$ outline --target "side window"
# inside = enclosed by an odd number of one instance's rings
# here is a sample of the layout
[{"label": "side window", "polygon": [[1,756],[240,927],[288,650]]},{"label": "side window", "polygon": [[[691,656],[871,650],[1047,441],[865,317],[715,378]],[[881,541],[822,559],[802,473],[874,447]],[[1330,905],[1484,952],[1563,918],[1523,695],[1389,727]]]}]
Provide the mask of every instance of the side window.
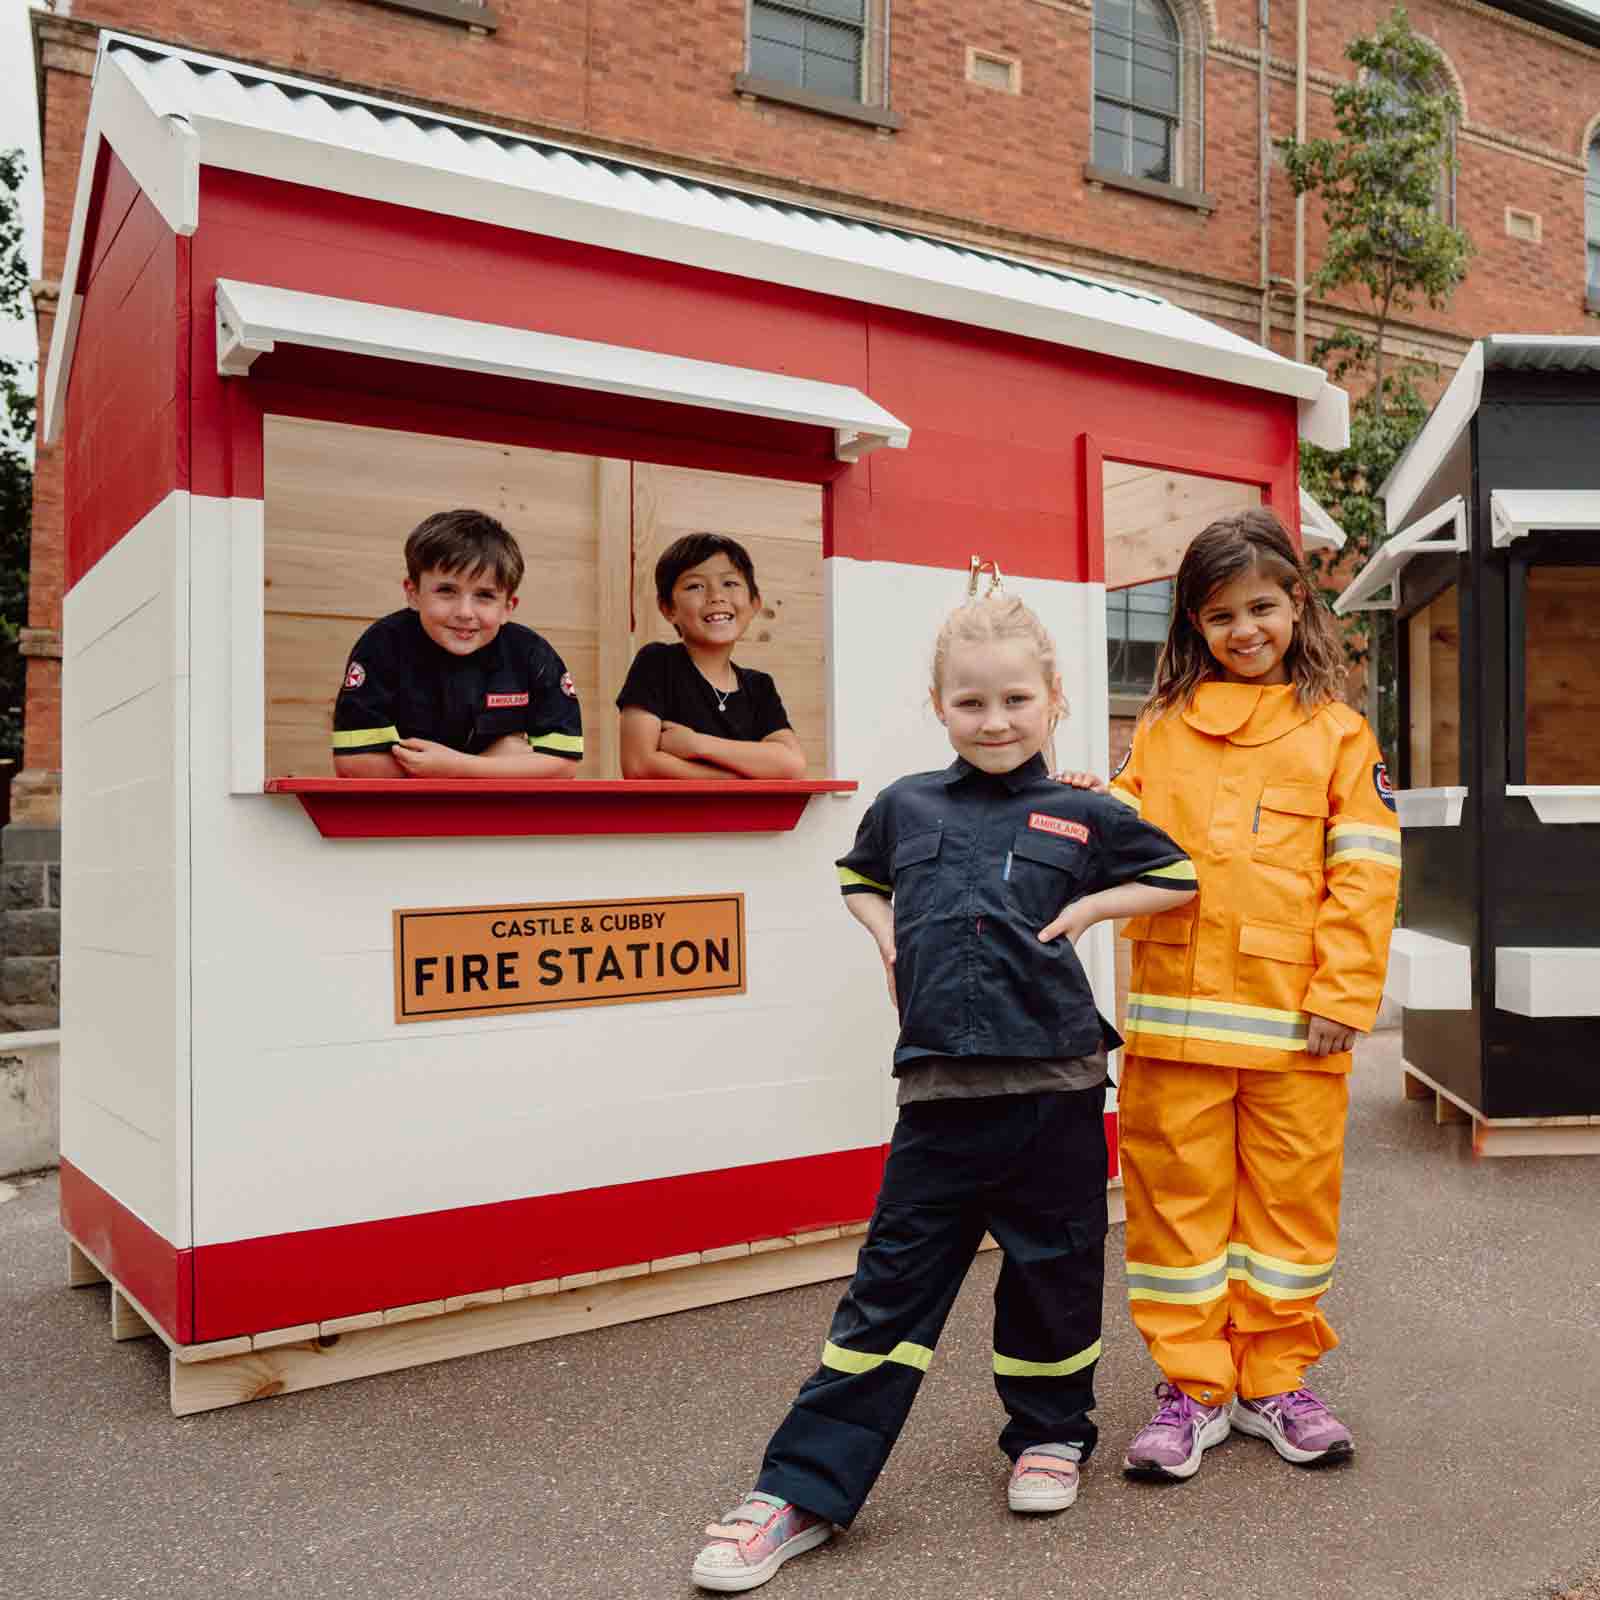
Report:
[{"label": "side window", "polygon": [[1587,297],[1592,306],[1600,304],[1600,133],[1589,144],[1587,159],[1587,174],[1585,190],[1585,205],[1587,252]]},{"label": "side window", "polygon": [[[1434,185],[1433,213],[1439,220],[1450,226],[1456,226],[1457,206],[1457,134],[1461,113],[1458,105],[1447,114],[1445,151]],[[1414,97],[1425,95],[1447,95],[1455,102],[1456,90],[1448,70],[1442,63],[1431,76],[1397,84],[1393,103],[1397,112],[1403,110]]]},{"label": "side window", "polygon": [[826,97],[880,107],[888,105],[887,40],[888,0],[750,0],[747,69],[751,78]]},{"label": "side window", "polygon": [[1204,41],[1186,39],[1181,15],[1163,0],[1095,0],[1093,32],[1094,115],[1091,166],[1104,172],[1196,190],[1203,188]]},{"label": "side window", "polygon": [[1158,658],[1168,630],[1174,587],[1172,579],[1162,579],[1107,593],[1108,689],[1114,701],[1123,698],[1142,702],[1154,684]]}]

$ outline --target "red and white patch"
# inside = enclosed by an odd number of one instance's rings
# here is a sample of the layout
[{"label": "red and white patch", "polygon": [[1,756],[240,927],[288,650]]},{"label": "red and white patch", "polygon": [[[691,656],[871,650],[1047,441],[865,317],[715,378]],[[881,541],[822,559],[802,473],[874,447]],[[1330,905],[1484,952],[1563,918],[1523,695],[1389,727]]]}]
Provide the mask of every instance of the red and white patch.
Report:
[{"label": "red and white patch", "polygon": [[494,693],[486,694],[485,703],[487,709],[496,709],[527,706],[529,702],[529,694],[525,691],[516,693]]},{"label": "red and white patch", "polygon": [[569,697],[576,698],[576,691],[571,672],[563,673],[560,683],[560,687],[563,694]]},{"label": "red and white patch", "polygon": [[352,690],[361,688],[367,679],[364,667],[357,661],[352,660],[349,664],[344,680],[343,687]]},{"label": "red and white patch", "polygon": [[1030,813],[1028,820],[1028,827],[1033,830],[1060,837],[1068,838],[1085,845],[1090,839],[1090,831],[1085,825],[1071,820],[1057,818],[1041,813]]}]

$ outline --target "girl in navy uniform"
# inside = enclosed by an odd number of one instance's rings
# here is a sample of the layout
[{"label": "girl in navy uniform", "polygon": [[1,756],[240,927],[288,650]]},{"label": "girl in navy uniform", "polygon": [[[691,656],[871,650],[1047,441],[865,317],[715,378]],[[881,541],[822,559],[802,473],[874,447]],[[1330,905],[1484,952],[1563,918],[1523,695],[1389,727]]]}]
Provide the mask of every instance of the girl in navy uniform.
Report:
[{"label": "girl in navy uniform", "polygon": [[930,697],[957,756],[947,769],[902,778],[876,797],[838,869],[847,907],[875,940],[902,1025],[894,1058],[900,1110],[877,1203],[852,1282],[835,1314],[816,1369],[770,1442],[753,1492],[708,1532],[691,1574],[707,1590],[742,1591],[766,1582],[785,1559],[816,1546],[854,1518],[884,1465],[932,1359],[946,1317],[986,1230],[1005,1251],[995,1295],[993,1375],[1009,1419],[998,1442],[1012,1463],[1007,1502],[1015,1512],[1051,1512],[1071,1506],[1095,1440],[1093,1378],[1100,1347],[1107,1160],[1103,1116],[1107,1050],[1121,1041],[1097,1010],[1073,944],[1095,922],[1170,911],[1194,896],[1194,867],[1171,839],[1110,800],[1052,783],[1043,753],[1063,706],[1053,643],[1037,617],[996,582],[985,599],[969,601],[944,622],[935,649]]}]

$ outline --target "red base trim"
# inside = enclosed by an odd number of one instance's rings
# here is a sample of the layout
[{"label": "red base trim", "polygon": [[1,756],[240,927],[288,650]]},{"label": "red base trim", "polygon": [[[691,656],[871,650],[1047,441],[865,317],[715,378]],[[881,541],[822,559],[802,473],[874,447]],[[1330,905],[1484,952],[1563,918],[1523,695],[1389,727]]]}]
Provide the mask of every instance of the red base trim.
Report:
[{"label": "red base trim", "polygon": [[886,1152],[875,1146],[857,1150],[206,1246],[193,1252],[198,1340],[210,1340],[620,1265],[855,1221],[871,1215]]},{"label": "red base trim", "polygon": [[370,838],[772,832],[792,830],[812,795],[853,792],[858,784],[849,780],[738,780],[695,782],[667,780],[519,780],[281,778],[267,781],[266,793],[296,795],[323,837]]},{"label": "red base trim", "polygon": [[178,1343],[194,1342],[192,1250],[175,1247],[65,1158],[60,1163],[60,1215],[63,1227]]}]

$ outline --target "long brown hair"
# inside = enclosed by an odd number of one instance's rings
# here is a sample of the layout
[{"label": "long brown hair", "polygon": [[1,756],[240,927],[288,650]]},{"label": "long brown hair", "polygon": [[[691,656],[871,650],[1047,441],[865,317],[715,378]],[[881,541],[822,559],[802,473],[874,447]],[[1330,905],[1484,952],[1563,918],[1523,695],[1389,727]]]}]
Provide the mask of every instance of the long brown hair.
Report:
[{"label": "long brown hair", "polygon": [[1200,684],[1221,675],[1195,619],[1212,593],[1220,586],[1247,573],[1258,572],[1280,584],[1291,599],[1301,598],[1302,606],[1284,662],[1301,704],[1309,710],[1338,697],[1344,678],[1344,656],[1338,628],[1278,517],[1268,508],[1258,506],[1210,523],[1188,546],[1177,573],[1172,618],[1157,667],[1155,684],[1141,714],[1153,716],[1187,707]]}]

